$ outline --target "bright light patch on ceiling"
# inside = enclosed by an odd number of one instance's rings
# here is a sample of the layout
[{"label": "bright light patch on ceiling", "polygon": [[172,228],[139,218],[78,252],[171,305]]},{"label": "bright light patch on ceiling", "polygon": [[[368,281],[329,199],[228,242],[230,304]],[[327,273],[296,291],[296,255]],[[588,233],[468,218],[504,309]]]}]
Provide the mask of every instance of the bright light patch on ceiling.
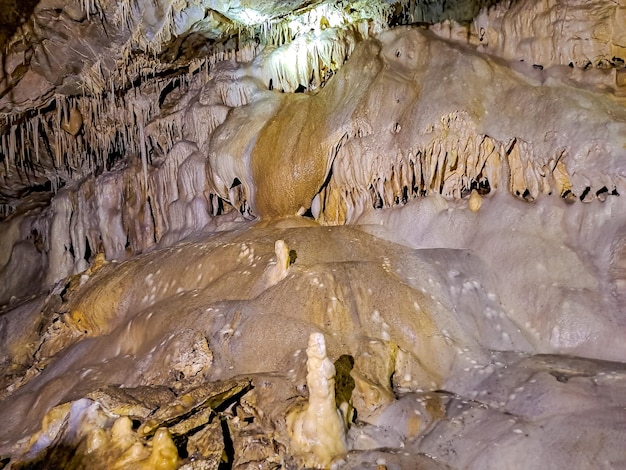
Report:
[{"label": "bright light patch on ceiling", "polygon": [[294,18],[288,24],[289,28],[294,36],[311,31],[319,31],[331,27],[339,27],[351,22],[351,18],[343,12],[327,4],[322,4],[310,10],[305,13]]},{"label": "bright light patch on ceiling", "polygon": [[241,17],[242,23],[248,26],[253,26],[261,24],[265,22],[269,17],[258,12],[252,9],[244,8],[241,13]]}]

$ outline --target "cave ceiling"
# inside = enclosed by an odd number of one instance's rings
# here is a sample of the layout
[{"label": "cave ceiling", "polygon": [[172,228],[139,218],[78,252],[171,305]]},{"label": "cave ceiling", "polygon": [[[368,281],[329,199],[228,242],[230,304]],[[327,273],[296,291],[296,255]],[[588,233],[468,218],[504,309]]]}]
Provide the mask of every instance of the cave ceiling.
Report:
[{"label": "cave ceiling", "polygon": [[[105,144],[88,137],[87,121],[78,111],[73,114],[73,125],[81,128],[69,130],[71,110],[83,108],[76,100],[105,102],[107,98],[123,103],[128,93],[139,91],[143,94],[159,93],[161,105],[166,94],[181,87],[176,77],[197,73],[203,61],[215,61],[217,56],[235,50],[279,46],[313,29],[342,28],[364,21],[374,22],[376,30],[392,24],[433,23],[446,19],[469,22],[482,6],[496,2],[459,0],[454,2],[426,1],[421,2],[359,1],[206,1],[194,0],[124,1],[120,2],[91,0],[69,2],[56,0],[31,1],[3,0],[0,33],[2,68],[0,72],[0,134],[5,143],[0,147],[0,158],[4,164],[1,174],[0,199],[5,214],[13,211],[23,196],[33,191],[55,189],[94,172],[100,172],[134,150],[123,144],[112,142]],[[59,148],[57,133],[68,132],[79,141],[72,151],[84,154],[78,160]]]}]

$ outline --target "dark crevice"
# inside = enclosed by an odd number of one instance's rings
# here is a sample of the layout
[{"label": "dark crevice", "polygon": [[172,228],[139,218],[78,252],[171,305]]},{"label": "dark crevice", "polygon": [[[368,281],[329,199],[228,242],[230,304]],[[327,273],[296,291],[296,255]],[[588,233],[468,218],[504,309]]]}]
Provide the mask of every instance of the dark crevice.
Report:
[{"label": "dark crevice", "polygon": [[581,192],[580,199],[582,201],[584,201],[588,194],[590,193],[591,189],[590,187],[586,187],[582,193]]},{"label": "dark crevice", "polygon": [[307,218],[311,218],[312,220],[314,217],[311,209],[310,207],[304,211],[301,215],[301,217]]},{"label": "dark crevice", "polygon": [[218,216],[224,213],[225,208],[223,199],[217,195],[213,193],[209,193],[208,197],[209,203],[209,214],[213,217]]},{"label": "dark crevice", "polygon": [[93,253],[88,238],[85,238],[85,250],[84,259],[88,262],[89,262],[91,258]]},{"label": "dark crevice", "polygon": [[409,188],[406,186],[405,185],[402,189],[401,203],[404,204],[405,204],[408,202],[409,198]]},{"label": "dark crevice", "polygon": [[596,192],[596,196],[602,196],[600,195],[604,194],[608,193],[608,188],[605,185]]},{"label": "dark crevice", "polygon": [[152,228],[152,238],[154,243],[157,243],[156,231],[156,221],[152,204],[151,198],[149,195],[147,198],[147,202]]},{"label": "dark crevice", "polygon": [[0,16],[0,48],[4,49],[8,40],[16,33],[17,29],[23,25],[30,17],[34,11],[39,0],[0,0],[0,10],[2,13]]},{"label": "dark crevice", "polygon": [[476,190],[479,194],[483,196],[490,193],[491,190],[489,180],[483,177],[483,179],[477,180],[472,181],[470,185],[469,191]]},{"label": "dark crevice", "polygon": [[334,364],[336,372],[335,381],[335,395],[336,407],[341,410],[343,403],[347,404],[347,416],[345,417],[348,423],[355,422],[357,417],[356,414],[356,410],[352,405],[352,394],[356,385],[354,378],[350,374],[354,367],[355,360],[353,356],[349,355],[341,355]]},{"label": "dark crevice", "polygon": [[161,108],[164,102],[170,93],[180,87],[180,79],[178,78],[173,79],[161,90],[158,102],[159,108]]},{"label": "dark crevice", "polygon": [[372,207],[376,209],[380,209],[384,207],[384,203],[382,197],[376,189],[373,184],[370,184],[369,188],[370,195],[372,202]]},{"label": "dark crevice", "polygon": [[218,470],[229,470],[233,468],[233,465],[235,454],[234,444],[229,430],[228,423],[226,418],[220,419],[220,423],[223,435],[224,447],[224,454],[223,458],[218,467]]},{"label": "dark crevice", "polygon": [[177,449],[179,457],[182,459],[186,459],[189,455],[187,449],[188,438],[187,435],[179,435],[171,437]]}]

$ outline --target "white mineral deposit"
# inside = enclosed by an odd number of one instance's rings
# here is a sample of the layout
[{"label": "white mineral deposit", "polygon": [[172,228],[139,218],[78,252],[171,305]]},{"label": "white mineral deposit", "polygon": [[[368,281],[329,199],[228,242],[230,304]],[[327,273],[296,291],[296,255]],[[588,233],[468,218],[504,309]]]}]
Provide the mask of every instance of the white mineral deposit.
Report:
[{"label": "white mineral deposit", "polygon": [[155,469],[532,469],[625,469],[624,432],[626,425],[626,143],[626,0],[276,0],[272,1],[144,0],[0,0],[0,468]]}]

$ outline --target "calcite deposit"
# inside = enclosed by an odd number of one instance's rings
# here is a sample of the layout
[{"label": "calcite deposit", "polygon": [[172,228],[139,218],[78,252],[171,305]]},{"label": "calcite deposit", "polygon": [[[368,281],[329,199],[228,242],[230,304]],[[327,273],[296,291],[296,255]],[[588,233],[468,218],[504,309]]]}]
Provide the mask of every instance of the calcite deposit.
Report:
[{"label": "calcite deposit", "polygon": [[336,368],[327,356],[324,335],[320,333],[312,333],[309,338],[307,352],[307,375],[306,380],[309,397],[308,402],[300,409],[293,410],[287,415],[286,420],[291,439],[296,455],[300,456],[301,460],[300,464],[306,467],[328,467],[334,459],[346,453],[345,438],[345,425],[340,411],[337,407],[335,391],[335,378]]},{"label": "calcite deposit", "polygon": [[626,130],[626,4],[624,0],[402,1],[72,1],[43,0],[5,6],[12,21],[2,28],[0,94],[0,468],[183,469],[307,468],[382,469],[622,468],[626,397]]}]

